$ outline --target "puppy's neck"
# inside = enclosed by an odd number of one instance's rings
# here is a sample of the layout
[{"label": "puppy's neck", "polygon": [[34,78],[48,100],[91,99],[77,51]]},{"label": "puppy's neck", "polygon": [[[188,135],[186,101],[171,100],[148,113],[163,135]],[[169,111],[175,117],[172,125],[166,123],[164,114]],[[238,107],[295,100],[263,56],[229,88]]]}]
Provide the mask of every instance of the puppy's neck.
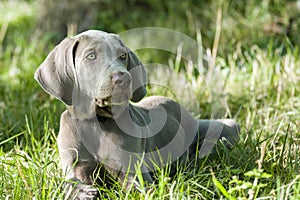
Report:
[{"label": "puppy's neck", "polygon": [[112,118],[104,116],[98,115],[96,115],[98,121],[100,122],[104,122],[112,119]]}]

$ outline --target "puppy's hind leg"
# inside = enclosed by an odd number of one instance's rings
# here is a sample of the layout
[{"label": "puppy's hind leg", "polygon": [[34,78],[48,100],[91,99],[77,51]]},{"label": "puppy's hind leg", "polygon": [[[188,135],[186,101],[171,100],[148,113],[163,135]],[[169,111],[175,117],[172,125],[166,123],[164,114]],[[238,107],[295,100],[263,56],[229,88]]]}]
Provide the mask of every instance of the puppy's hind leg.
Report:
[{"label": "puppy's hind leg", "polygon": [[192,146],[195,146],[197,141],[198,148],[198,152],[197,152],[199,157],[204,157],[210,154],[210,153],[214,153],[219,146],[220,148],[220,145],[224,146],[229,149],[233,148],[238,142],[239,141],[240,127],[235,120],[229,119],[222,119],[218,120],[199,120],[198,132],[198,136],[196,137],[194,142]]}]

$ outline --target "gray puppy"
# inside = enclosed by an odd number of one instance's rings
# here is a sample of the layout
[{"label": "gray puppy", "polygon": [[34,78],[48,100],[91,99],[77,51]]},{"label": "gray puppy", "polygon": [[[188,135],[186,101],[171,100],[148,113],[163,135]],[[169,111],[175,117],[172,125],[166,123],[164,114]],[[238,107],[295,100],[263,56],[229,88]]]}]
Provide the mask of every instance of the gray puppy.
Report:
[{"label": "gray puppy", "polygon": [[133,52],[127,48],[117,35],[95,30],[90,30],[71,38],[64,39],[48,56],[35,73],[35,78],[45,91],[62,101],[68,109],[61,115],[60,129],[58,137],[58,145],[62,167],[69,185],[66,196],[72,196],[78,199],[93,199],[97,197],[98,191],[93,185],[96,179],[105,180],[106,174],[121,182],[125,188],[132,186],[138,187],[139,183],[135,178],[136,173],[141,172],[144,180],[153,183],[152,173],[156,168],[175,161],[184,162],[195,157],[208,155],[219,140],[224,139],[225,145],[229,147],[235,145],[239,137],[239,127],[234,120],[199,120],[194,118],[182,107],[176,102],[161,96],[153,96],[142,99],[146,94],[146,73],[144,67]]}]

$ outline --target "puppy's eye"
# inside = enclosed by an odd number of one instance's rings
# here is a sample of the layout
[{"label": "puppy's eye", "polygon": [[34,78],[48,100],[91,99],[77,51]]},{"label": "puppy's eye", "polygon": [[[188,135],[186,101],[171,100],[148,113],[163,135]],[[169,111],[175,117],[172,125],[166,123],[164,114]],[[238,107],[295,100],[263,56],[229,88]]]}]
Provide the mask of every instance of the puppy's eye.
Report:
[{"label": "puppy's eye", "polygon": [[126,59],[127,57],[127,53],[122,53],[120,56],[121,59]]},{"label": "puppy's eye", "polygon": [[96,54],[94,53],[89,53],[86,57],[86,59],[91,60],[95,60],[96,58]]}]

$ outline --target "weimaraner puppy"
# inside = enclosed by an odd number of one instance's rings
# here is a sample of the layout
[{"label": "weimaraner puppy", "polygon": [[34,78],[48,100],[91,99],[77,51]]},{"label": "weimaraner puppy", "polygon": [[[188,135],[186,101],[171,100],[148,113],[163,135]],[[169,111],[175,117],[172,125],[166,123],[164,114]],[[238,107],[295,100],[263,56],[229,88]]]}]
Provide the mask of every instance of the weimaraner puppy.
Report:
[{"label": "weimaraner puppy", "polygon": [[217,142],[222,140],[226,147],[232,147],[237,143],[239,136],[239,125],[233,120],[198,120],[191,116],[186,110],[173,100],[160,96],[152,96],[145,98],[146,92],[146,73],[144,67],[136,56],[120,39],[117,35],[95,30],[90,30],[73,37],[65,39],[53,49],[35,73],[35,78],[44,90],[64,103],[68,109],[61,116],[60,129],[58,137],[58,145],[62,167],[68,181],[68,188],[66,196],[78,199],[95,199],[99,194],[97,188],[93,185],[96,181],[106,184],[107,176],[119,181],[125,189],[131,186],[138,188],[141,180],[136,178],[136,173],[141,173],[144,180],[149,183],[153,182],[153,172],[159,167],[169,164],[191,160],[197,156],[207,156],[215,147]]}]

